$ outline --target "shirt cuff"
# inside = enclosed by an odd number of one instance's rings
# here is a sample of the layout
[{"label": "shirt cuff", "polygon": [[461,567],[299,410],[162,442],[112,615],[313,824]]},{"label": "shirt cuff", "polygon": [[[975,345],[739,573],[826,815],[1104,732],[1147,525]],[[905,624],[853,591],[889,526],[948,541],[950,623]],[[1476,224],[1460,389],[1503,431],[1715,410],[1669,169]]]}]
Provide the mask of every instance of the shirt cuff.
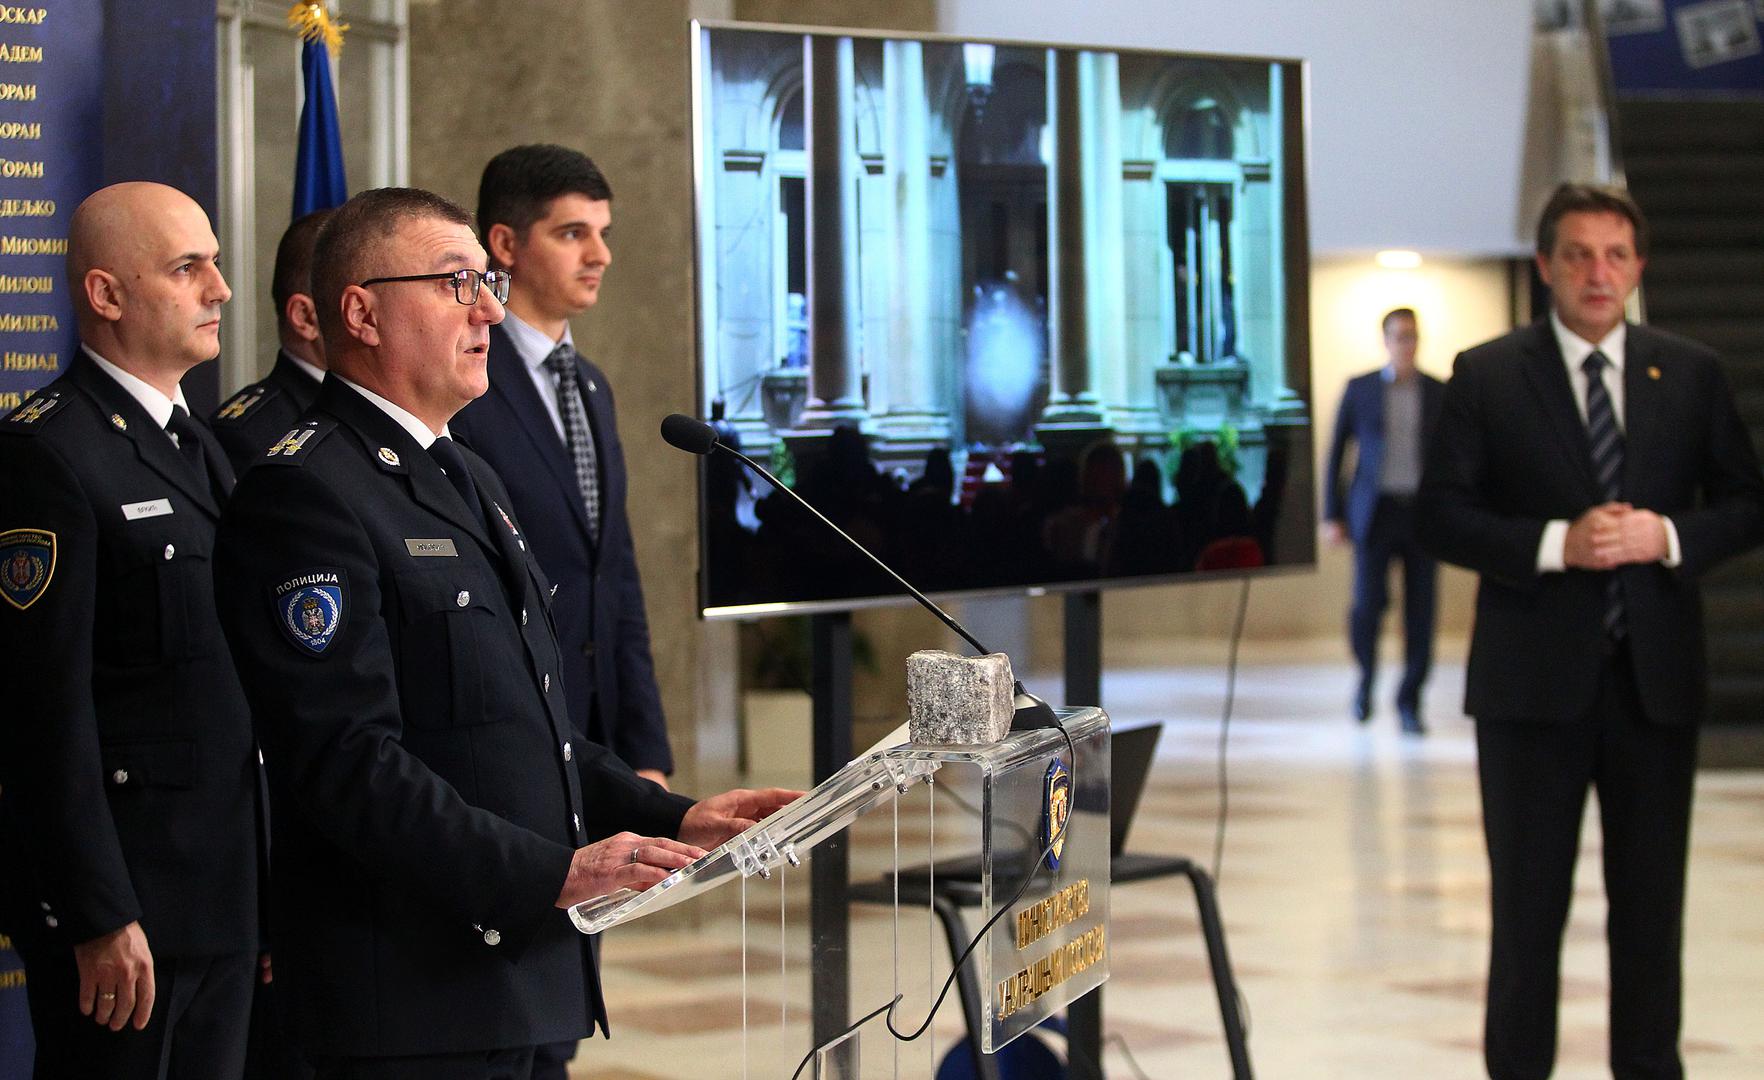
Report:
[{"label": "shirt cuff", "polygon": [[1565,552],[1565,544],[1570,523],[1565,520],[1551,520],[1546,523],[1539,543],[1536,561],[1538,574],[1566,571]]},{"label": "shirt cuff", "polygon": [[1662,517],[1667,539],[1667,553],[1660,563],[1667,568],[1674,569],[1680,566],[1682,562],[1682,552],[1676,527],[1670,518]]}]

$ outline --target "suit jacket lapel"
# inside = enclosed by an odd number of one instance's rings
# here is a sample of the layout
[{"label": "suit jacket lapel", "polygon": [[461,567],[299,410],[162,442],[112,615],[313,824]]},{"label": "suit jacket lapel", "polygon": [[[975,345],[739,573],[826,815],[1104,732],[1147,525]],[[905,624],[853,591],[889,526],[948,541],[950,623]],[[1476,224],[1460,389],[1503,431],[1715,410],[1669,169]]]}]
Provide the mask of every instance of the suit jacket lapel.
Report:
[{"label": "suit jacket lapel", "polygon": [[1591,445],[1575,399],[1563,358],[1548,319],[1533,324],[1531,338],[1525,345],[1526,360],[1524,371],[1545,416],[1547,426],[1554,430],[1565,458],[1595,502],[1603,500],[1591,464]]},{"label": "suit jacket lapel", "polygon": [[1658,372],[1658,357],[1653,343],[1634,325],[1627,330],[1624,371],[1624,455],[1621,491],[1626,499],[1640,495],[1632,479],[1643,462],[1658,459],[1653,455],[1658,444],[1660,411],[1659,406],[1660,380],[1649,375],[1650,371]]},{"label": "suit jacket lapel", "polygon": [[[488,364],[491,392],[499,395],[513,414],[517,426],[549,468],[584,537],[588,531],[588,524],[574,468],[567,446],[558,435],[550,415],[524,363],[505,332],[499,326],[492,326]],[[590,424],[598,423],[591,412]]]},{"label": "suit jacket lapel", "polygon": [[[200,481],[165,431],[159,427],[136,399],[80,352],[75,355],[70,378],[94,399],[103,414],[112,418],[113,429],[132,442],[139,460],[160,475],[212,517],[219,517],[219,506],[214,491]],[[224,475],[231,477],[230,468]]]}]

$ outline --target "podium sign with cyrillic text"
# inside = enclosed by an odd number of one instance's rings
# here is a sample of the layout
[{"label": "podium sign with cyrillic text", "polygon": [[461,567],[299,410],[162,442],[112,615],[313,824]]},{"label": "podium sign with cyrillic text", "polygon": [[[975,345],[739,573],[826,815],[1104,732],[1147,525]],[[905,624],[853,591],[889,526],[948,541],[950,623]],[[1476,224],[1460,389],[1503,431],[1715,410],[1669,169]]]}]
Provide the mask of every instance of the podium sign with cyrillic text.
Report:
[{"label": "podium sign with cyrillic text", "polygon": [[[1109,966],[1110,800],[1110,735],[1106,719],[1099,713],[1068,725],[1077,760],[1055,730],[1019,749],[1020,757],[989,769],[985,786],[984,917],[990,919],[1002,905],[1010,905],[980,950],[983,1011],[982,1049],[991,1054],[1108,979]],[[1021,896],[1011,900],[1028,875],[1033,875]]]}]

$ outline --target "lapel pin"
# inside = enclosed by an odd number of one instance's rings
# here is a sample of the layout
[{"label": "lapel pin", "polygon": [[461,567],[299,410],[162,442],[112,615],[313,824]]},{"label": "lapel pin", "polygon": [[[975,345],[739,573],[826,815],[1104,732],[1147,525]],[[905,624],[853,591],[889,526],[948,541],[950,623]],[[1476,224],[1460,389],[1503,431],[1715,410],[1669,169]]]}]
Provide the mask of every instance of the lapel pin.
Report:
[{"label": "lapel pin", "polygon": [[587,387],[590,392],[597,392],[597,384],[593,378],[589,378],[587,381]]},{"label": "lapel pin", "polygon": [[1661,370],[1656,366],[1649,366],[1647,370],[1649,378],[1656,381],[1661,379]]},{"label": "lapel pin", "polygon": [[110,421],[117,430],[127,432],[127,421],[118,413],[112,413],[109,418]]},{"label": "lapel pin", "polygon": [[387,465],[394,467],[400,466],[401,462],[399,455],[388,447],[380,447],[377,452],[378,459]]}]

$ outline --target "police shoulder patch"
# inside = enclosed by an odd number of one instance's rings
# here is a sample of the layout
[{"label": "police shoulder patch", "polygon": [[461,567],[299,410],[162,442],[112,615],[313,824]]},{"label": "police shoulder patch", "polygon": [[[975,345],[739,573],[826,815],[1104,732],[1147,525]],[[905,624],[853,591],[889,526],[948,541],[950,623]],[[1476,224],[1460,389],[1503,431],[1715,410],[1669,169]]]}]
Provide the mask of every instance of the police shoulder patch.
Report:
[{"label": "police shoulder patch", "polygon": [[280,388],[268,383],[257,383],[242,389],[220,407],[213,416],[212,422],[216,424],[232,424],[241,422],[265,402],[280,393]]},{"label": "police shoulder patch", "polygon": [[17,433],[32,434],[41,429],[46,419],[59,412],[64,403],[63,390],[56,388],[38,393],[16,408],[1,421],[6,430]]},{"label": "police shoulder patch", "polygon": [[331,419],[319,419],[307,421],[289,431],[264,451],[257,460],[261,463],[303,464],[307,455],[337,426],[336,421]]},{"label": "police shoulder patch", "polygon": [[343,624],[346,607],[346,576],[340,568],[321,567],[302,571],[279,583],[271,590],[277,624],[289,641],[303,654],[316,657],[324,654],[333,643]]},{"label": "police shoulder patch", "polygon": [[0,595],[13,607],[21,611],[26,610],[45,594],[52,579],[56,563],[56,533],[47,530],[31,528],[19,528],[0,533]]}]

